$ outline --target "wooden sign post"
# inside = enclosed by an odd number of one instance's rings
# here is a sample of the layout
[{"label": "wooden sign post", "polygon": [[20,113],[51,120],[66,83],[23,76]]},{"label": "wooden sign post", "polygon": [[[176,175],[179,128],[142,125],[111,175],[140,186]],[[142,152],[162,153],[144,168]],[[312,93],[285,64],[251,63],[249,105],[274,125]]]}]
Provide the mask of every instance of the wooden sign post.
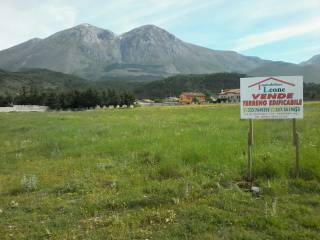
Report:
[{"label": "wooden sign post", "polygon": [[295,147],[295,153],[296,157],[295,166],[295,177],[298,178],[299,178],[299,174],[300,170],[299,167],[300,155],[299,157],[300,150],[299,135],[297,131],[296,124],[296,119],[293,119],[293,144]]},{"label": "wooden sign post", "polygon": [[253,181],[252,171],[253,153],[253,119],[293,119],[293,143],[295,147],[295,177],[299,178],[299,163],[300,159],[299,152],[300,148],[299,135],[297,131],[296,119],[303,119],[303,76],[281,76],[279,77],[265,77],[241,78],[240,83],[241,105],[241,119],[249,119],[248,146],[248,155],[247,180],[251,182]]},{"label": "wooden sign post", "polygon": [[251,118],[249,121],[248,144],[248,166],[247,175],[247,179],[250,183],[252,180],[252,163],[253,141],[253,121]]}]

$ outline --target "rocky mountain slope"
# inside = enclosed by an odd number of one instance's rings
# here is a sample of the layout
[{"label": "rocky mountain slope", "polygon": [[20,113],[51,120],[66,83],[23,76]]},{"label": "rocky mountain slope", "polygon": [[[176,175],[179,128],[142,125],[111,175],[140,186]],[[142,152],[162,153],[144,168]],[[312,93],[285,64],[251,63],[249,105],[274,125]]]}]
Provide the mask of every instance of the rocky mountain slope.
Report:
[{"label": "rocky mountain slope", "polygon": [[193,74],[227,71],[245,72],[254,69],[267,61],[254,57],[247,57],[231,51],[216,51],[205,48],[184,42],[162,29],[152,25],[143,26],[118,36],[109,31],[86,24],[82,24],[70,29],[65,30],[52,35],[45,39],[34,39],[11,48],[0,52],[0,68],[16,71],[22,68],[44,68],[65,73],[70,73],[94,80],[101,79],[127,78],[144,79],[156,79],[180,73],[195,73]]},{"label": "rocky mountain slope", "polygon": [[259,58],[246,56],[230,51],[221,51],[209,49],[184,42],[168,32],[153,25],[148,25],[137,28],[121,35],[116,35],[110,31],[87,24],[83,24],[54,34],[44,39],[34,39],[0,52],[0,68],[12,71],[17,71],[23,68],[42,68],[69,74],[74,74],[90,80],[154,80],[178,74],[204,74],[222,72],[233,72],[246,73],[250,75],[282,75],[303,74],[307,82],[319,82],[320,64],[316,65],[317,59],[312,59],[300,65],[263,60]]}]

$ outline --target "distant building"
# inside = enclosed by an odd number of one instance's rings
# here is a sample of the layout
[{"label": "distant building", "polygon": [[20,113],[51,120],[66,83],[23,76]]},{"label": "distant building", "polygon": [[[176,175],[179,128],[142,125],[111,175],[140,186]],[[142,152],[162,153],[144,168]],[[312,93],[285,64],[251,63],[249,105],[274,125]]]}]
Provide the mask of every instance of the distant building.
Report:
[{"label": "distant building", "polygon": [[218,95],[217,101],[220,102],[233,103],[240,102],[240,89],[224,89],[226,90],[221,90],[221,91]]},{"label": "distant building", "polygon": [[205,94],[197,92],[182,92],[180,96],[180,103],[184,104],[188,104],[197,103],[201,104],[205,102]]},{"label": "distant building", "polygon": [[164,99],[162,103],[162,104],[166,106],[175,105],[179,105],[180,103],[180,99],[176,97],[169,97],[165,99]]},{"label": "distant building", "polygon": [[167,97],[169,98],[165,98],[164,101],[167,102],[179,102],[180,99],[177,97]]},{"label": "distant building", "polygon": [[155,104],[156,103],[152,100],[148,99],[144,99],[140,100],[136,100],[138,101],[136,103],[141,106],[154,106]]}]

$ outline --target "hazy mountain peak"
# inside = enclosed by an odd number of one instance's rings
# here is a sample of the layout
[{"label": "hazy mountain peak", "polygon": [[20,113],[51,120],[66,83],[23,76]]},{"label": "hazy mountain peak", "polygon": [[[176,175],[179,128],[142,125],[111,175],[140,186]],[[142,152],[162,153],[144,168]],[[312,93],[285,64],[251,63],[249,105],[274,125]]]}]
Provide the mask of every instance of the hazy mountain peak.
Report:
[{"label": "hazy mountain peak", "polygon": [[78,25],[72,28],[66,30],[66,31],[70,30],[69,31],[75,30],[78,31],[89,32],[93,32],[97,33],[102,32],[106,32],[110,34],[110,35],[114,35],[115,36],[116,34],[109,30],[98,27],[85,23]]},{"label": "hazy mountain peak", "polygon": [[88,31],[92,31],[96,32],[103,31],[111,33],[114,35],[115,35],[112,31],[105,29],[92,25],[91,25],[87,23],[84,23],[80,24],[71,28],[67,29],[68,30],[73,30]]},{"label": "hazy mountain peak", "polygon": [[153,30],[158,31],[165,31],[165,30],[153,24],[145,24],[147,25],[143,25],[135,29]]},{"label": "hazy mountain peak", "polygon": [[148,25],[144,25],[140,27],[135,28],[132,30],[121,35],[124,36],[136,35],[138,37],[149,36],[153,35],[154,36],[168,36],[172,39],[173,39],[177,38],[172,34],[161,28],[155,25],[150,24]]},{"label": "hazy mountain peak", "polygon": [[79,25],[75,27],[86,27],[84,28],[91,27],[95,27],[93,25],[86,23],[81,23],[83,24],[79,24]]},{"label": "hazy mountain peak", "polygon": [[314,56],[308,60],[301,63],[301,65],[308,65],[313,64],[320,65],[320,54]]},{"label": "hazy mountain peak", "polygon": [[68,29],[64,30],[52,35],[47,39],[56,39],[63,42],[68,41],[82,41],[88,43],[100,43],[101,41],[105,41],[114,40],[117,36],[112,32],[108,30],[96,27],[92,25],[85,23],[84,23]]}]

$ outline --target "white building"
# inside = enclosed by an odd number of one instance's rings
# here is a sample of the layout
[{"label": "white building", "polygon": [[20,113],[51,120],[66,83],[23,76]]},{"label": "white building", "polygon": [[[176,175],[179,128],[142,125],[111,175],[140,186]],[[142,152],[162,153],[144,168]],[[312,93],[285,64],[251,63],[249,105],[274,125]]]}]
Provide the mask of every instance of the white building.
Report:
[{"label": "white building", "polygon": [[224,90],[220,90],[222,91],[218,94],[218,98],[217,101],[220,102],[233,103],[240,102],[240,89],[226,89]]}]

